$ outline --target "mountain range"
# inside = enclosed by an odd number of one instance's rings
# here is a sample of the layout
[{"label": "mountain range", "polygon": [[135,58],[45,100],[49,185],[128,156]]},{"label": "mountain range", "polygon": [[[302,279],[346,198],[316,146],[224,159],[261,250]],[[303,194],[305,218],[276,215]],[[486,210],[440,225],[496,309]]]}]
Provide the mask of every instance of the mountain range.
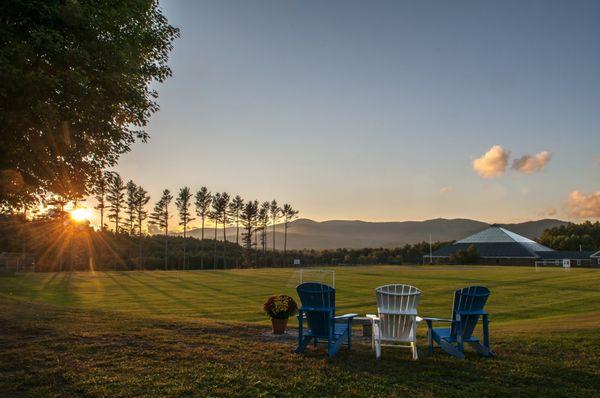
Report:
[{"label": "mountain range", "polygon": [[[429,233],[433,241],[449,241],[458,240],[489,227],[489,223],[467,219],[447,219],[440,218],[424,221],[384,222],[369,222],[354,220],[334,220],[318,222],[308,219],[299,219],[289,223],[288,228],[287,245],[288,249],[319,249],[382,247],[395,247],[429,240]],[[500,225],[506,228],[531,239],[537,239],[545,229],[567,224],[567,222],[554,219],[540,219],[542,220]],[[276,249],[283,249],[284,228],[283,224],[276,224],[275,230]],[[228,227],[226,230],[227,240],[236,242],[236,227]],[[188,236],[201,237],[201,228],[195,228],[188,231]],[[214,237],[214,228],[208,226],[205,230],[205,238]],[[268,247],[272,248],[272,226],[268,227]],[[223,231],[218,229],[218,239],[222,239]],[[240,225],[240,242],[242,232]]]}]

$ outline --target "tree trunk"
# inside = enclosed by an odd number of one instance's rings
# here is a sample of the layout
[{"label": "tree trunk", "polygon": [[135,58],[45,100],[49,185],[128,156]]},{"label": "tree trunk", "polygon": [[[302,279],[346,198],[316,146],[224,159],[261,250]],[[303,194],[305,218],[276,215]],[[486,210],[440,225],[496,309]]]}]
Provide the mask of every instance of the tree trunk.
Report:
[{"label": "tree trunk", "polygon": [[183,236],[184,240],[183,245],[183,270],[185,270],[186,266],[186,237],[187,223],[184,223],[183,228],[184,226]]},{"label": "tree trunk", "polygon": [[272,238],[273,244],[273,251],[274,253],[276,249],[275,244],[275,225],[276,221],[277,220],[273,219],[273,224],[272,228],[273,234]]}]

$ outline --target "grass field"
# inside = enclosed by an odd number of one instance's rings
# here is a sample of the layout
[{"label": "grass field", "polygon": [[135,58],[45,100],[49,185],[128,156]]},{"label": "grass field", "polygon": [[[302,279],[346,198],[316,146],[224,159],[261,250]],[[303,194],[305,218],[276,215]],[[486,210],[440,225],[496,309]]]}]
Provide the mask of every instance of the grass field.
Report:
[{"label": "grass field", "polygon": [[421,360],[410,362],[408,351],[384,350],[382,360],[376,362],[368,344],[357,344],[352,352],[343,351],[330,361],[326,359],[322,348],[301,356],[292,353],[294,342],[290,339],[274,340],[265,336],[268,321],[261,312],[262,302],[272,293],[293,293],[299,276],[290,269],[271,269],[214,271],[33,274],[0,279],[0,395],[67,396],[295,396],[303,393],[308,396],[460,396],[476,392],[480,396],[600,396],[600,270],[543,268],[538,271],[530,267],[405,266],[336,267],[337,312],[373,313],[375,309],[374,287],[395,282],[412,284],[424,290],[419,311],[424,316],[449,317],[453,290],[466,285],[484,284],[492,290],[487,308],[491,315],[491,339],[498,358],[488,359],[470,355],[462,362],[438,353],[432,357],[426,355],[425,327],[419,328]]}]

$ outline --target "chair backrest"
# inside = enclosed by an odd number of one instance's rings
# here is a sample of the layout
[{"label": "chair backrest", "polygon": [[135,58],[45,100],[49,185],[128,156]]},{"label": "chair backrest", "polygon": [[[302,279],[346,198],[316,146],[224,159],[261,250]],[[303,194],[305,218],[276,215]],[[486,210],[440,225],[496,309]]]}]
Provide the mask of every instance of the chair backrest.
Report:
[{"label": "chair backrest", "polygon": [[380,322],[380,328],[381,338],[386,340],[403,341],[411,341],[413,337],[413,323],[417,321],[415,319],[420,298],[421,291],[417,288],[413,286],[401,284],[392,284],[379,287],[376,290],[377,303]]},{"label": "chair backrest", "polygon": [[333,325],[332,320],[335,315],[335,289],[330,286],[320,283],[308,282],[298,285],[296,289],[301,302],[301,309],[306,313],[308,325],[315,337],[327,338]]},{"label": "chair backrest", "polygon": [[[483,286],[470,286],[459,289],[454,292],[454,299],[452,315],[452,319],[456,321],[456,315],[460,314],[462,328],[461,331],[461,335],[463,339],[470,338],[475,328],[480,316],[479,314],[468,314],[468,312],[475,312],[483,310],[490,293],[489,289]],[[457,324],[453,323],[451,331],[451,337],[456,339],[457,331]],[[467,314],[463,314],[463,312],[467,312]]]}]

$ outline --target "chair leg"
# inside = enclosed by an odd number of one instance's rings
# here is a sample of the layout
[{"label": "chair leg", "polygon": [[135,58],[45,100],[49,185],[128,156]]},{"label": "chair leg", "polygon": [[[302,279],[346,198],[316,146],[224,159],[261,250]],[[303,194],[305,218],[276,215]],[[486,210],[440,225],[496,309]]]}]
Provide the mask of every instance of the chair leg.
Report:
[{"label": "chair leg", "polygon": [[311,337],[304,337],[299,343],[296,349],[295,348],[295,353],[301,353],[305,351],[308,344],[309,344]]},{"label": "chair leg", "polygon": [[428,346],[429,354],[432,355],[433,355],[434,351],[433,347],[432,322],[431,320],[426,320],[428,328]]},{"label": "chair leg", "polygon": [[375,351],[376,359],[380,359],[381,357],[381,341],[378,339],[375,343]]},{"label": "chair leg", "polygon": [[417,360],[418,358],[418,351],[415,340],[414,342],[411,342],[411,347],[413,356],[413,360]]}]

